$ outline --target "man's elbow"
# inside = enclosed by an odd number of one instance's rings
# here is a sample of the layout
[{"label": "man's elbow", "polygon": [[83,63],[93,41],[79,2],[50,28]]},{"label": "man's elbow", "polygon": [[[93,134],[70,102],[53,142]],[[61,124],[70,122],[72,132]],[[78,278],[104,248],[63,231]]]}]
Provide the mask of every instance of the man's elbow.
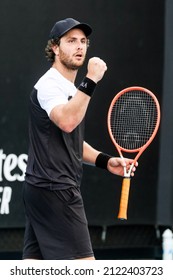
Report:
[{"label": "man's elbow", "polygon": [[63,131],[67,133],[70,133],[77,127],[78,123],[77,125],[75,120],[70,120],[68,121],[63,121],[58,124],[58,127]]}]

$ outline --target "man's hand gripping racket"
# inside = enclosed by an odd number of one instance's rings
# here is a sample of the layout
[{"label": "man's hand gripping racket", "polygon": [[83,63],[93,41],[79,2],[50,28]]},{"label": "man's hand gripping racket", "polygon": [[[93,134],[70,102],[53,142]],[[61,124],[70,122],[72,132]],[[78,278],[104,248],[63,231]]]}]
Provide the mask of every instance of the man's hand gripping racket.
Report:
[{"label": "man's hand gripping racket", "polygon": [[113,99],[110,105],[108,113],[108,129],[111,139],[117,150],[121,158],[123,159],[122,152],[133,153],[137,153],[128,171],[124,167],[124,177],[122,185],[120,204],[118,218],[121,219],[127,219],[127,212],[129,195],[130,185],[130,175],[134,166],[136,162],[144,151],[150,144],[156,135],[159,127],[160,121],[160,108],[159,103],[156,97],[152,92],[145,88],[136,86],[127,88],[118,93]]}]

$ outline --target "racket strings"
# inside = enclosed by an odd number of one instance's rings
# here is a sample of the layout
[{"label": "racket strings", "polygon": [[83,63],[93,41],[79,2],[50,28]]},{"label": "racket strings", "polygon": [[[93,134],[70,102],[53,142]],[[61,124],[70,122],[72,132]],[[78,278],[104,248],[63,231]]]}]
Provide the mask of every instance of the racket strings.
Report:
[{"label": "racket strings", "polygon": [[157,107],[153,98],[146,92],[136,90],[131,92],[127,92],[119,97],[116,101],[112,108],[112,111],[110,117],[111,132],[117,144],[123,148],[131,150],[140,148],[149,140],[152,135],[156,125],[157,121]]}]

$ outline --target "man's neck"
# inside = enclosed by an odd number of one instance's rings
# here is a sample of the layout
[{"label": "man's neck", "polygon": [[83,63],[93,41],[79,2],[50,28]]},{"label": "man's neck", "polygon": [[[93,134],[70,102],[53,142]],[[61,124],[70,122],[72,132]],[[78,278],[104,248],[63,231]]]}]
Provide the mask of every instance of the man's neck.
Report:
[{"label": "man's neck", "polygon": [[74,83],[75,81],[78,70],[75,70],[67,69],[64,65],[54,62],[52,66],[54,68],[64,77],[71,82]]}]

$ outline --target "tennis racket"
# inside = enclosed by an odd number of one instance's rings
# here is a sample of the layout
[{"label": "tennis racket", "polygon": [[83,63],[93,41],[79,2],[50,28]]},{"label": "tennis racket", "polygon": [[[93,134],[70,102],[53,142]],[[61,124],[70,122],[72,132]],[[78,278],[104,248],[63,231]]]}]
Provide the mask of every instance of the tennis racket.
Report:
[{"label": "tennis racket", "polygon": [[120,203],[118,217],[120,219],[127,219],[127,212],[129,196],[130,184],[130,175],[133,168],[136,162],[144,151],[150,144],[156,135],[159,127],[160,121],[160,108],[159,103],[155,95],[149,90],[145,88],[137,86],[129,87],[119,92],[113,99],[110,105],[108,112],[108,117],[107,121],[109,134],[111,139],[117,150],[121,158],[123,158],[122,152],[135,153],[134,158],[129,170],[124,169],[124,176],[122,184]]}]

